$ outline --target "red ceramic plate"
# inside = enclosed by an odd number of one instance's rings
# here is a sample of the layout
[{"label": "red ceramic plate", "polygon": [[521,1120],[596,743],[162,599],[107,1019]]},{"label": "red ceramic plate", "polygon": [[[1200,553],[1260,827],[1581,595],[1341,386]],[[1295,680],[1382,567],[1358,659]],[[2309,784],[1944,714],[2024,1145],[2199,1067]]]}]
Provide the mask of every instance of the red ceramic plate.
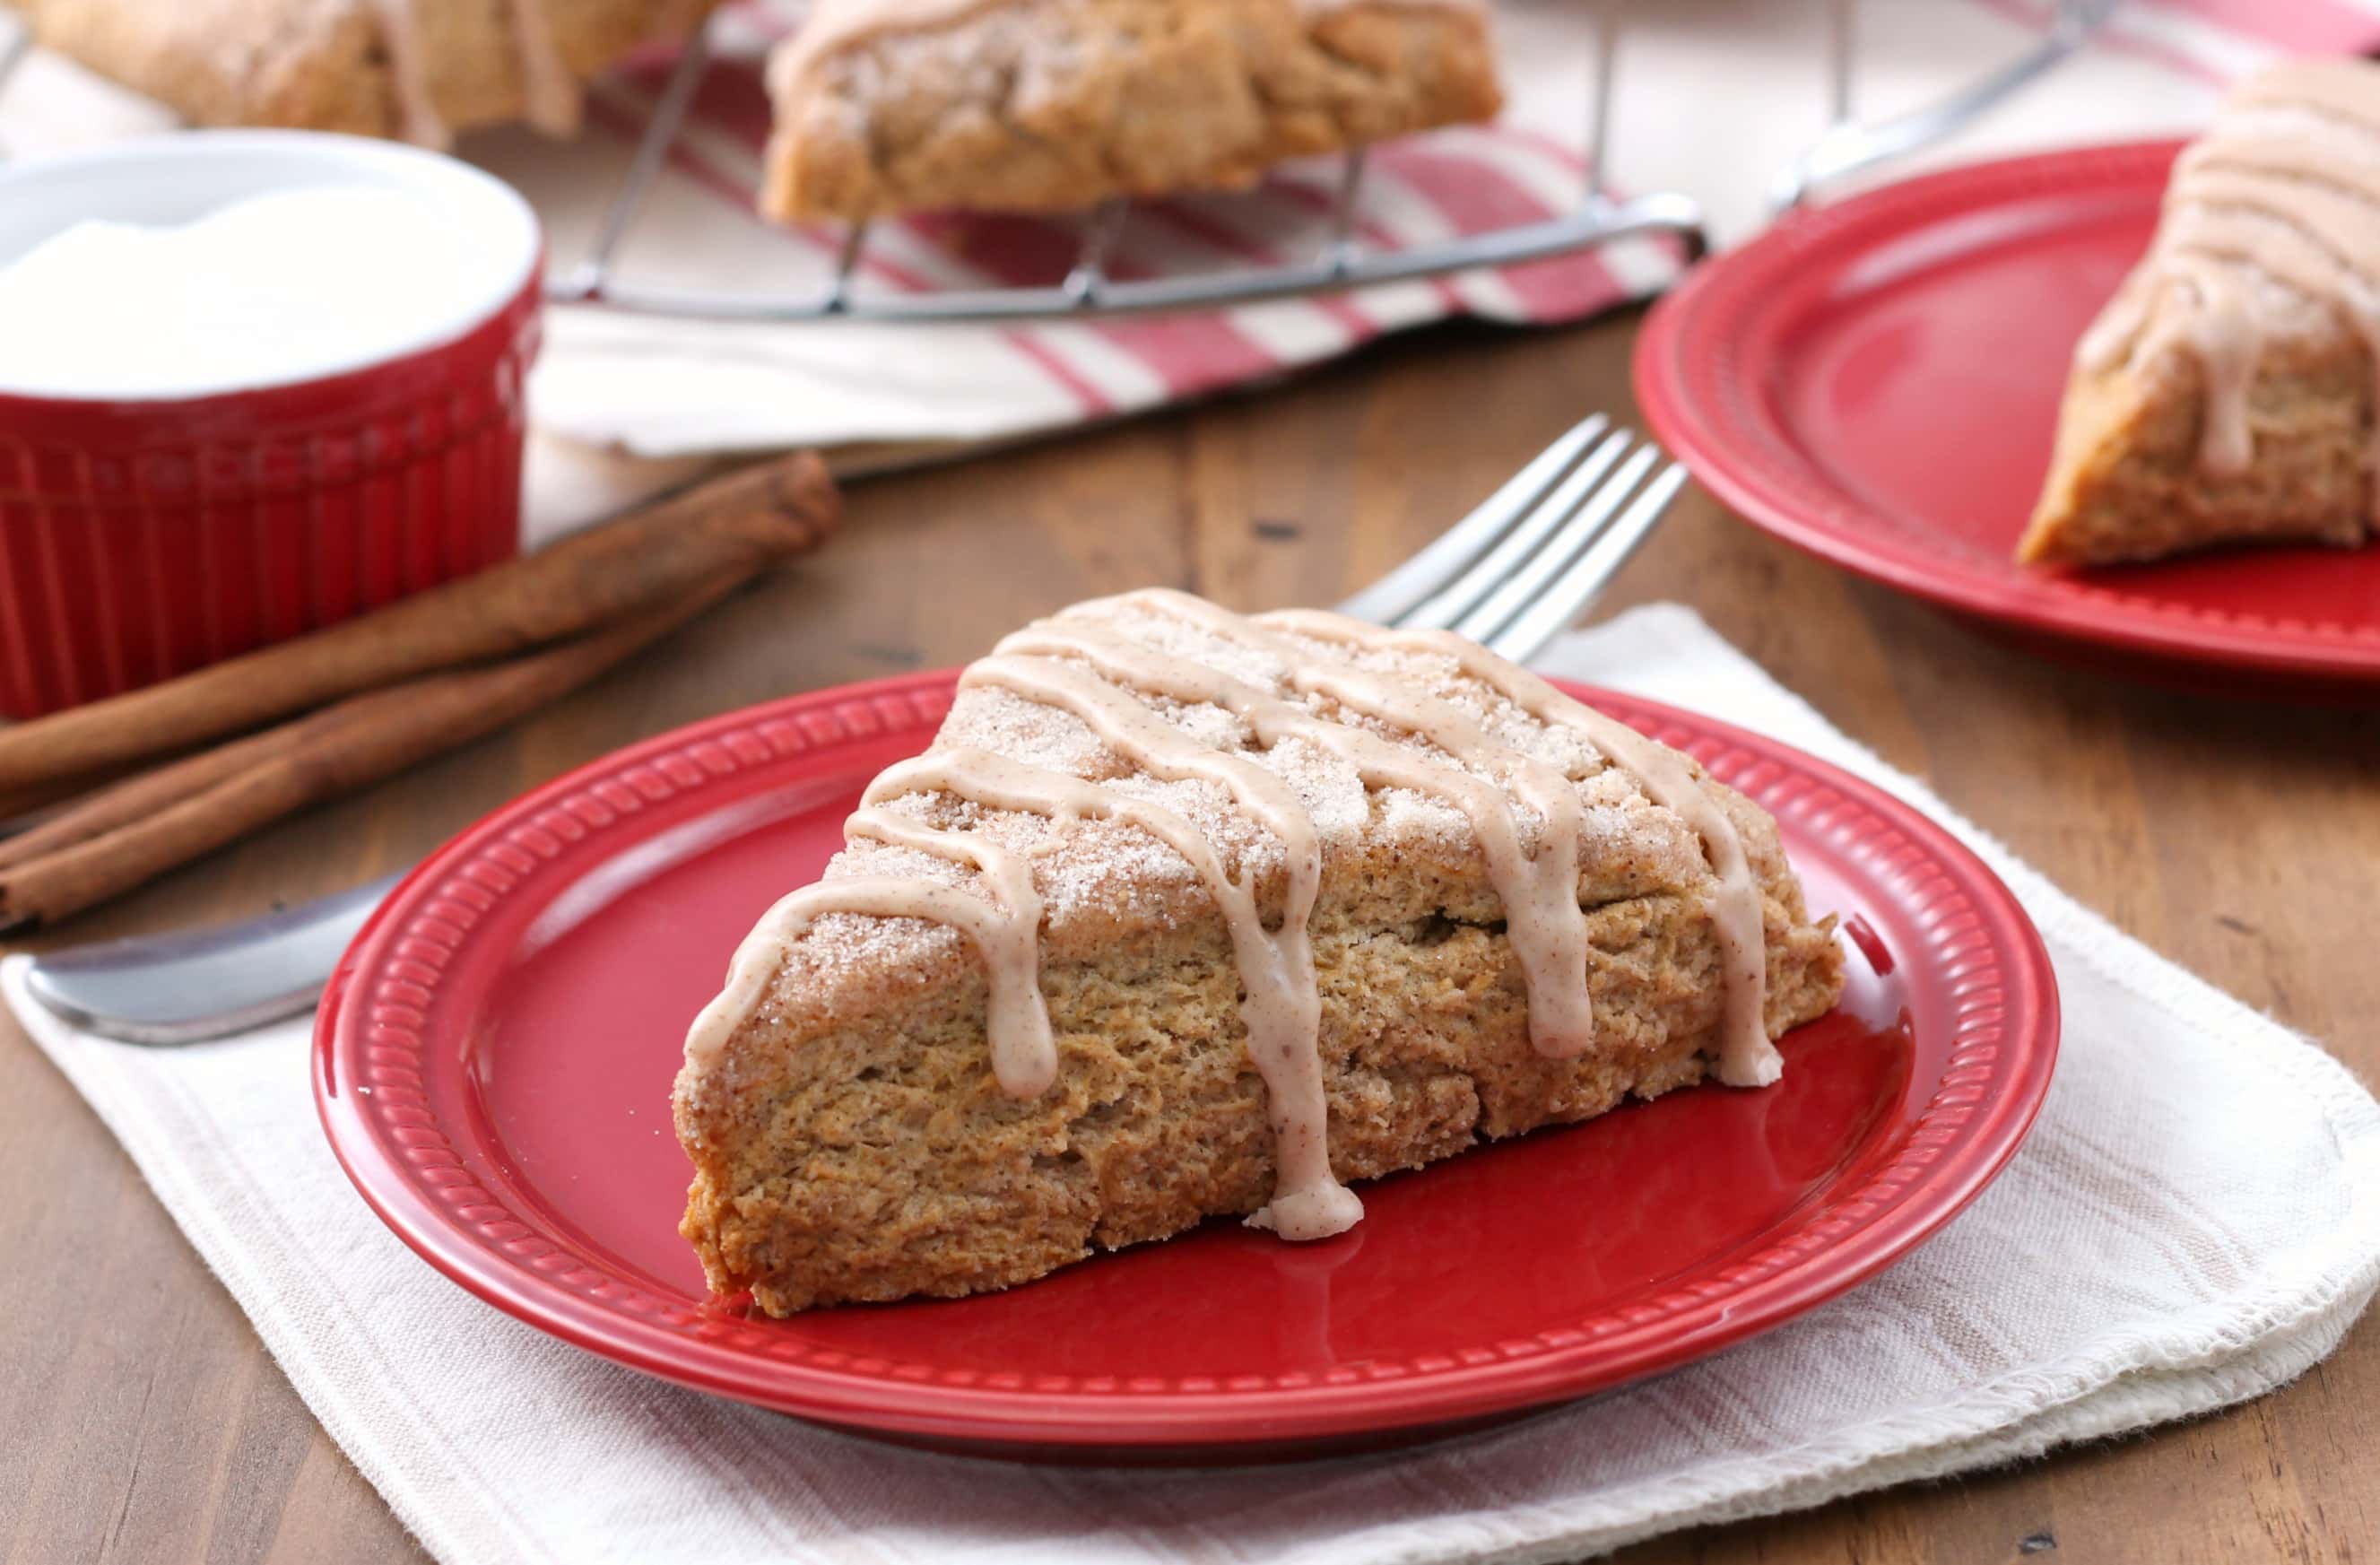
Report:
[{"label": "red ceramic plate", "polygon": [[2074,342],[2149,241],[2176,142],[2034,155],[1919,177],[1784,220],[1756,240],[1699,269],[1655,309],[1640,340],[1634,375],[1652,427],[1716,495],[1756,525],[1850,570],[2114,668],[2206,686],[2365,694],[2380,680],[2380,552],[2297,548],[2216,552],[2150,565],[2058,574],[2018,566],[2010,556],[2046,470],[2058,406]]},{"label": "red ceramic plate", "polygon": [[1850,991],[1839,1013],[1791,1036],[1784,1084],[1760,1093],[1701,1087],[1366,1186],[1367,1220],[1341,1239],[1296,1247],[1224,1221],[997,1295],[748,1319],[707,1302],[698,1263],[674,1231],[689,1171],[671,1132],[668,1096],[687,1021],[713,992],[737,939],[776,896],[817,875],[868,779],[926,745],[952,698],[953,675],[933,673],[794,698],[679,731],[581,770],[494,814],[426,862],[387,901],[346,957],[322,1008],[315,1057],[317,1098],[332,1145],[368,1201],[429,1262],[498,1307],[609,1359],[708,1391],[895,1438],[1064,1460],[1233,1460],[1390,1441],[1590,1393],[1710,1353],[1835,1296],[1908,1252],[1979,1192],[2016,1149],[2049,1083],[2058,1030],[2054,980],[2042,943],[2006,888],[1941,830],[1876,789],[1772,741],[1635,699],[1581,691],[1605,710],[1690,751],[1777,815],[1815,907],[1843,915],[1853,946]]}]

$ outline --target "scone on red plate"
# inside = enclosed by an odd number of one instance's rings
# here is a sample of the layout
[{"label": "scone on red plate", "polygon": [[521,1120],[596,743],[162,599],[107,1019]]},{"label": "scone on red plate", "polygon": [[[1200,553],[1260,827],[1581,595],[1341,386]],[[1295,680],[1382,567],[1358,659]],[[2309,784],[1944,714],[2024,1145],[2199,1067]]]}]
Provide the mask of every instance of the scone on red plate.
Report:
[{"label": "scone on red plate", "polygon": [[2380,506],[2380,64],[2344,58],[2290,61],[2238,88],[2176,165],[2152,249],[2078,346],[2046,486],[2018,552],[2024,562],[2082,564],[2146,560],[2217,543],[2315,541],[2350,547],[2370,538]]},{"label": "scone on red plate", "polygon": [[762,204],[777,217],[857,219],[926,208],[1073,210],[1108,199],[1249,185],[1271,164],[1294,155],[1335,151],[1445,123],[1490,118],[1501,106],[1483,0],[817,0],[808,21],[771,63],[776,122]]},{"label": "scone on red plate", "polygon": [[725,989],[691,1027],[674,1100],[678,1134],[696,1170],[683,1226],[716,1290],[780,1315],[834,1302],[969,1293],[1024,1282],[1088,1256],[1236,1213],[1294,1240],[1335,1234],[1362,1218],[1353,1183],[1705,1079],[1761,1086],[1782,1069],[1771,1039],[1833,1007],[1842,982],[1832,919],[1812,920],[1768,816],[1687,758],[1581,705],[1541,679],[1450,634],[1393,633],[1319,612],[1241,617],[1181,593],[1151,591],[1085,604],[1024,629],[968,670],[932,748],[877,778],[821,881],[780,902],[735,953]]},{"label": "scone on red plate", "polygon": [[554,135],[572,133],[580,123],[580,86],[643,42],[686,35],[719,0],[12,0],[36,41],[164,103],[194,125],[282,127],[400,138],[443,146],[455,130],[523,119]]}]

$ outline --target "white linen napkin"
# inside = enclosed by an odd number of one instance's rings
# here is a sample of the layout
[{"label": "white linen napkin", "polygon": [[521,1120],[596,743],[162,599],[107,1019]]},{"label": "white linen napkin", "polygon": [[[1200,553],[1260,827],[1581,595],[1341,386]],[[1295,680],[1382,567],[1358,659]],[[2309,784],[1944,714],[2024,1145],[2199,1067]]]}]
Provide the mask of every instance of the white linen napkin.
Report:
[{"label": "white linen napkin", "polygon": [[310,1106],[305,1025],[168,1052],[112,1044],[67,1029],[26,999],[21,956],[0,969],[15,1015],[100,1111],[331,1433],[435,1556],[458,1562],[795,1560],[899,1565],[950,1561],[1445,1562],[1568,1560],[1669,1529],[1814,1505],[1839,1495],[1985,1465],[2239,1401],[2285,1382],[2330,1351],[2380,1284],[2380,1106],[2329,1056],[2123,936],[1827,723],[1680,606],[1651,606],[1565,640],[1543,667],[1697,709],[1770,734],[1877,781],[1962,835],[2012,886],[2046,935],[2064,993],[2064,1053],[2038,1127],[2004,1175],[1943,1233],[1880,1278],[1797,1321],[1664,1378],[1509,1427],[1401,1453],[1211,1474],[1039,1469],[884,1447],[648,1379],[551,1340],[469,1297],[413,1256],[375,1220],[333,1163]]}]

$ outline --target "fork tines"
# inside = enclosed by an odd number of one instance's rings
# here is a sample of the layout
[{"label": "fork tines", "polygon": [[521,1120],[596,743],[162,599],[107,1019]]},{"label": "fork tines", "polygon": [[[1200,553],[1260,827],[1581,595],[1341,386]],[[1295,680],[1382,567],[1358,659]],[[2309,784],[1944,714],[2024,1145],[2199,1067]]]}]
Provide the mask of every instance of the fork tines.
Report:
[{"label": "fork tines", "polygon": [[1416,555],[1342,605],[1349,615],[1400,628],[1450,628],[1516,661],[1527,658],[1571,624],[1645,540],[1682,486],[1686,474],[1656,444],[1597,414],[1572,428],[1472,512]]}]

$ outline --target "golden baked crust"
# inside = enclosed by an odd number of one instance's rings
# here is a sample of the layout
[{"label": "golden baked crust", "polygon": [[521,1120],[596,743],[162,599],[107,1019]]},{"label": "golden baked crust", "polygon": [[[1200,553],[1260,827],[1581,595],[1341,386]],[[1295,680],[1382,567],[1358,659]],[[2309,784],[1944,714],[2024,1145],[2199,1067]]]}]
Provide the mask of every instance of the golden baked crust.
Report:
[{"label": "golden baked crust", "polygon": [[[167,105],[193,125],[296,127],[393,138],[405,133],[407,117],[388,44],[386,18],[371,0],[15,0],[38,42]],[[395,0],[417,32],[429,106],[446,129],[463,129],[529,117],[530,102],[514,0]],[[562,66],[581,82],[609,67],[641,42],[683,36],[720,0],[540,0],[532,16],[547,27]]]},{"label": "golden baked crust", "polygon": [[[746,1291],[775,1315],[841,1301],[964,1294],[1031,1280],[1093,1252],[1177,1233],[1211,1215],[1256,1212],[1273,1193],[1276,1160],[1266,1086],[1249,1058],[1240,975],[1221,907],[1187,859],[1135,826],[1099,819],[1051,821],[925,790],[891,804],[920,825],[984,835],[1030,859],[1042,906],[1038,971],[1059,1054],[1050,1090],[1021,1098],[1002,1091],[987,1057],[987,964],[948,927],[918,919],[832,913],[784,945],[751,1007],[713,1054],[690,1047],[674,1098],[677,1129],[696,1170],[683,1227],[720,1293]],[[1334,651],[1470,710],[1570,778],[1585,809],[1578,862],[1596,1030],[1585,1054],[1548,1060],[1531,1045],[1528,998],[1479,838],[1460,810],[1420,791],[1372,787],[1288,741],[1261,752],[1231,736],[1220,709],[1151,700],[1171,722],[1294,779],[1320,837],[1321,885],[1312,919],[1330,1166],[1345,1181],[1420,1166],[1490,1138],[1585,1117],[1701,1079],[1717,1052],[1725,997],[1712,864],[1695,830],[1574,732],[1542,722],[1430,651]],[[1289,886],[1283,845],[1210,782],[1161,782],[1128,763],[1077,718],[1002,687],[964,686],[931,754],[983,750],[1163,801],[1195,821],[1235,881],[1252,880],[1268,920],[1279,921]],[[1706,786],[1741,839],[1756,888],[1766,948],[1765,1030],[1772,1037],[1832,1008],[1842,978],[1831,918],[1813,923],[1767,814],[1715,782]],[[1140,601],[1087,604],[1047,625],[1099,626],[1262,679],[1266,664]],[[829,866],[826,882],[890,874],[983,890],[971,871],[916,850],[857,840]],[[1437,754],[1408,733],[1394,742]]]},{"label": "golden baked crust", "polygon": [[2200,462],[2204,407],[2204,373],[2194,357],[2174,350],[2137,373],[2124,370],[2078,372],[2064,397],[2050,477],[2018,552],[2023,563],[2077,564],[2147,561],[2219,544],[2309,541],[2355,547],[2369,536],[2372,361],[2352,336],[2327,332],[2267,349],[2249,391],[2249,414],[2256,432],[2253,463],[2235,475],[2209,475]]},{"label": "golden baked crust", "polygon": [[2375,502],[2375,375],[2380,373],[2380,64],[2342,59],[2289,63],[2242,86],[2179,164],[2152,249],[2081,344],[2061,409],[2051,473],[2017,554],[2025,563],[2087,564],[2148,560],[2213,544],[2310,541],[2353,547],[2372,536]]},{"label": "golden baked crust", "polygon": [[1346,148],[1430,126],[1491,117],[1500,107],[1486,12],[1473,0],[822,0],[810,21],[771,65],[778,125],[770,150],[762,205],[774,217],[860,219],[926,208],[1069,210],[1111,198],[1248,185],[1281,158]]}]

